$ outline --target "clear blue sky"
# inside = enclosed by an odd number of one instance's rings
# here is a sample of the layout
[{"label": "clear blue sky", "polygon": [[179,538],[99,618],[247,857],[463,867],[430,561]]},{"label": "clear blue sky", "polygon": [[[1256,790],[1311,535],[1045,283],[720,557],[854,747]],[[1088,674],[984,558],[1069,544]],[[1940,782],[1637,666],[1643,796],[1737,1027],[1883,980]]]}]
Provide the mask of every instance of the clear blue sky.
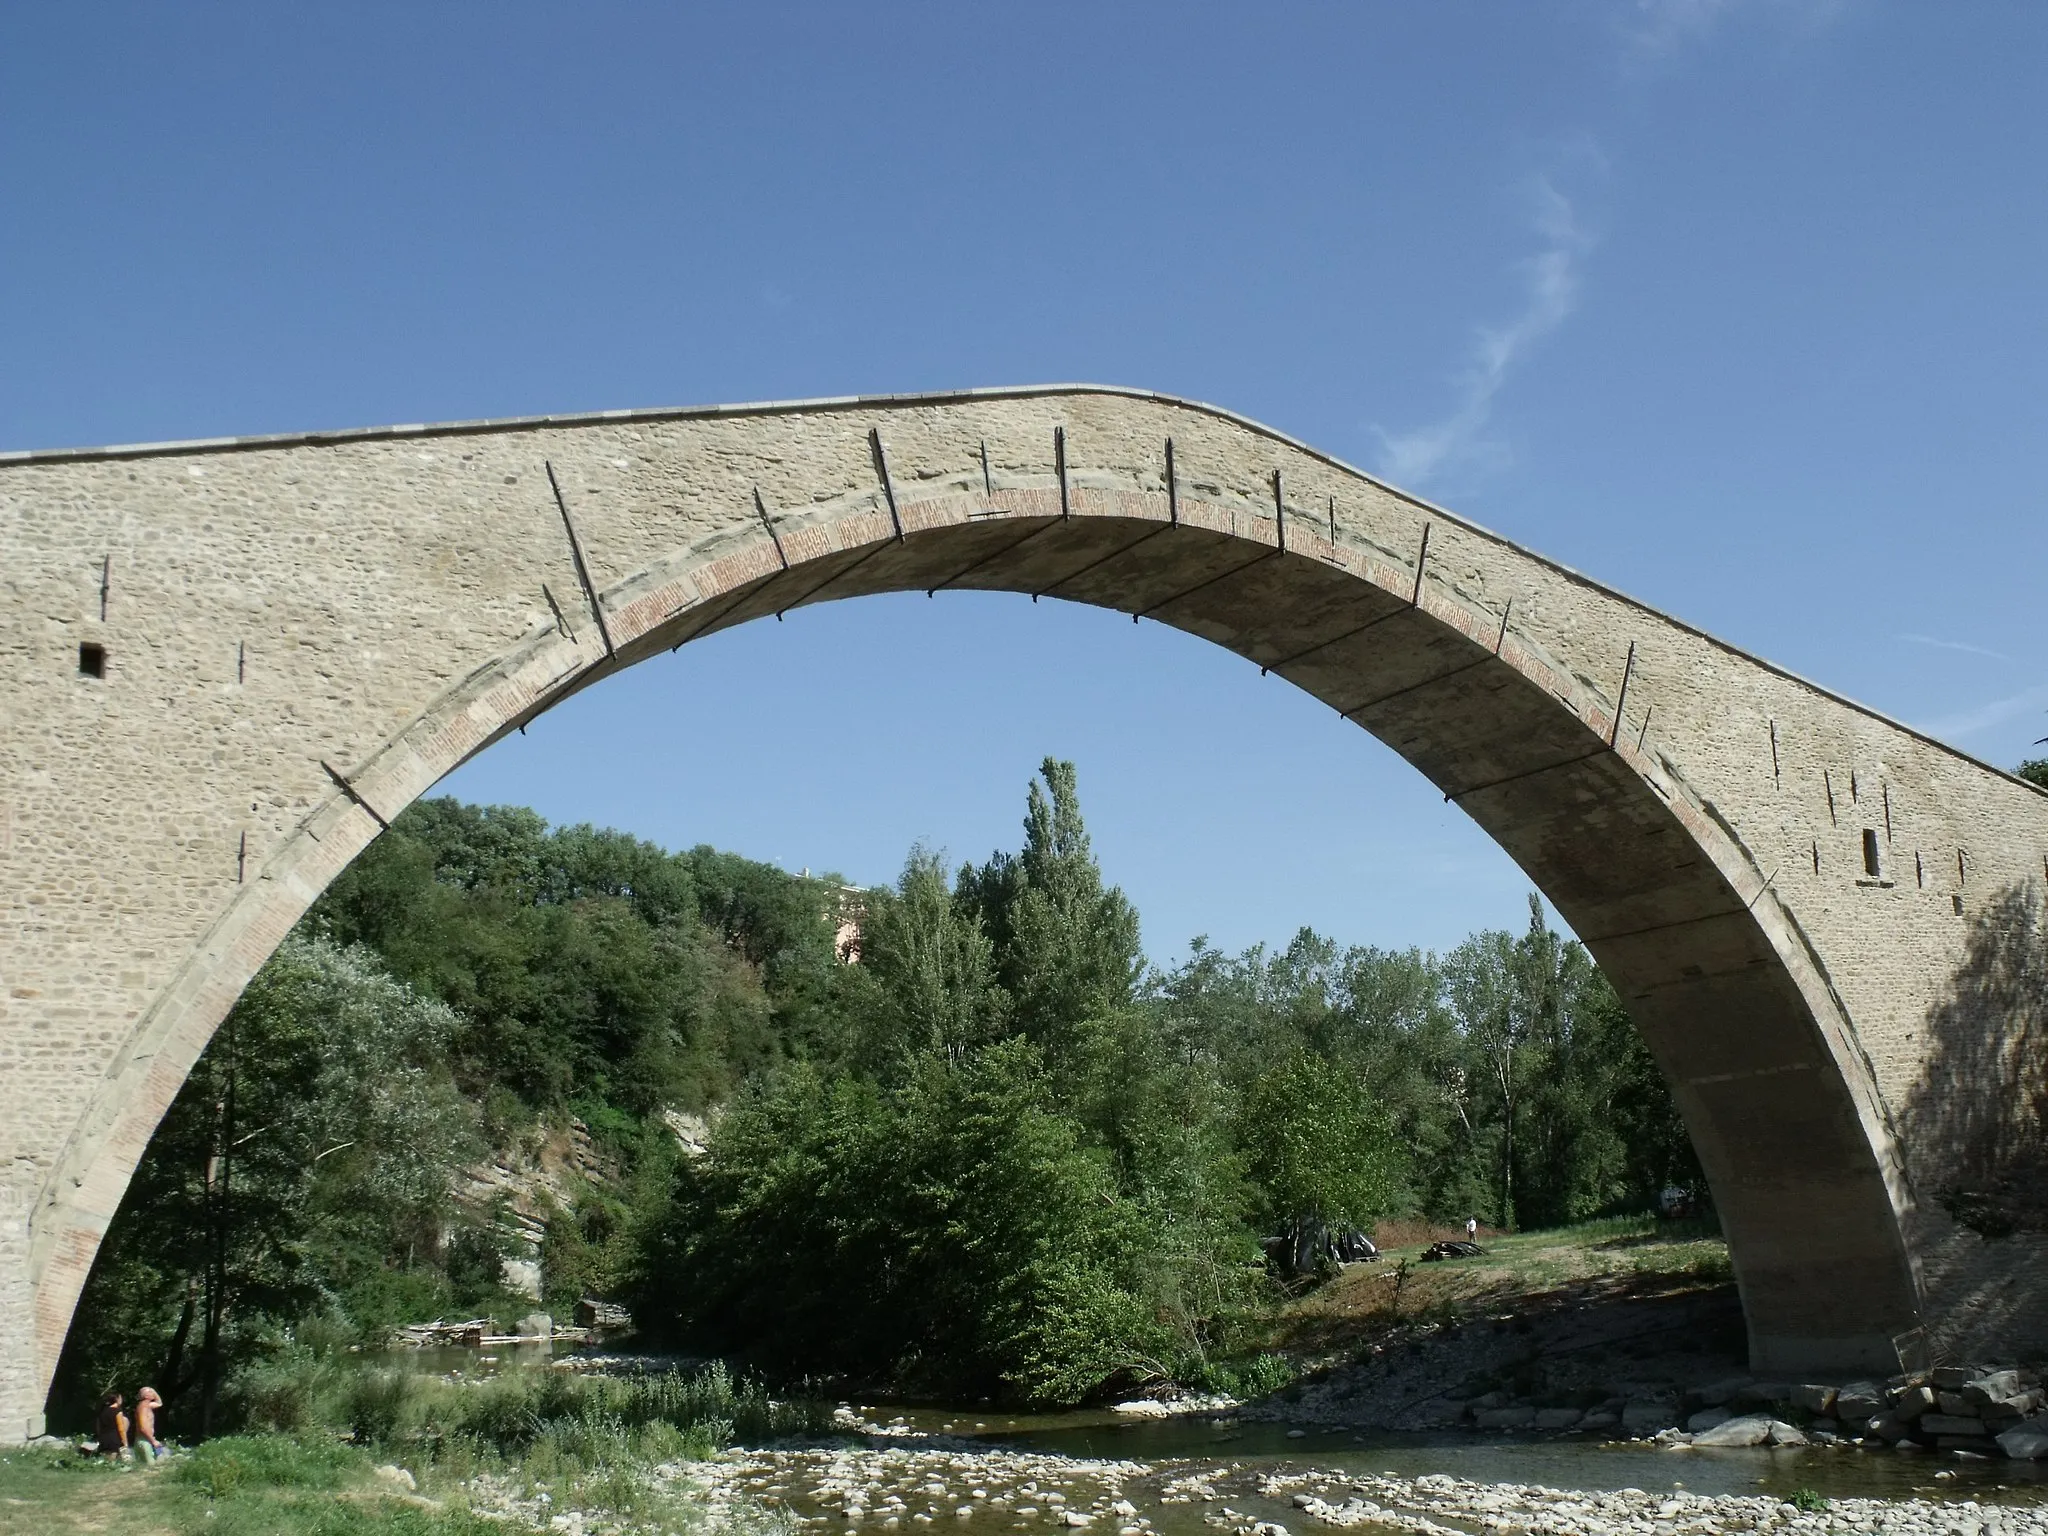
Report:
[{"label": "clear blue sky", "polygon": [[[1348,458],[1780,663],[2007,766],[2048,730],[2040,633],[2048,555],[2048,108],[2048,6],[1826,0],[1561,0],[1547,5],[421,5],[9,6],[0,20],[0,447],[22,448],[587,409],[1067,380],[1136,384],[1228,405]],[[1313,924],[1346,940],[1445,946],[1476,925],[1518,923],[1523,883],[1512,865],[1388,751],[1257,669],[1172,632],[1055,604],[954,594],[841,604],[718,637],[587,693],[450,779],[455,793],[883,881],[916,839],[971,857],[1017,841],[1024,781],[1045,752],[1075,758],[1102,861],[1139,902],[1155,957],[1202,933],[1233,947]]]}]

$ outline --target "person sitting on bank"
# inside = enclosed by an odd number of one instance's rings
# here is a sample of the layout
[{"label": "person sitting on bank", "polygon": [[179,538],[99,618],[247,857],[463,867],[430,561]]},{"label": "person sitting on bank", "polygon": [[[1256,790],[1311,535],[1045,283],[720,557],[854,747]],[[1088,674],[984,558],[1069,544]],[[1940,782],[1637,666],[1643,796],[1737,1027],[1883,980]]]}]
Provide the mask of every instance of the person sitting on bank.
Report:
[{"label": "person sitting on bank", "polygon": [[125,1460],[129,1441],[130,1420],[123,1409],[124,1399],[119,1391],[107,1394],[96,1421],[96,1451],[112,1460]]},{"label": "person sitting on bank", "polygon": [[134,1414],[131,1441],[136,1455],[144,1464],[150,1464],[168,1452],[168,1448],[157,1435],[156,1414],[163,1402],[153,1387],[145,1386],[139,1391]]}]

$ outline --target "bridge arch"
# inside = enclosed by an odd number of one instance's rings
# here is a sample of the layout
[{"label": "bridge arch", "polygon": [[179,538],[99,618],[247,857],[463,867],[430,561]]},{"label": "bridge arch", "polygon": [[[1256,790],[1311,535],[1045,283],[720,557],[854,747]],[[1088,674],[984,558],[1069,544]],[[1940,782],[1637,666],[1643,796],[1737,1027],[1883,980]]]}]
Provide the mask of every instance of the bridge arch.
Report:
[{"label": "bridge arch", "polygon": [[[0,1076],[0,1219],[0,1300],[32,1303],[32,1326],[0,1324],[0,1410],[13,1425],[33,1420],[98,1243],[150,1134],[222,1016],[312,900],[396,813],[469,757],[579,689],[690,639],[806,604],[889,591],[987,588],[1094,604],[1199,634],[1299,686],[1395,749],[1494,836],[1590,947],[1666,1071],[1725,1220],[1758,1370],[1893,1370],[1922,1349],[1959,1277],[1982,1284],[1953,1227],[1920,1197],[1894,1109],[1917,1081],[1913,1030],[1959,955],[1958,915],[2048,851],[2048,804],[2026,787],[1263,427],[1223,412],[1126,390],[1059,388],[493,423],[0,458],[0,539],[28,573],[9,600],[15,652],[36,679],[1,742],[11,821],[0,821],[0,892],[36,921],[0,944],[12,998],[0,1016],[0,1053],[55,1066]],[[95,778],[134,798],[66,839],[48,830]],[[72,642],[102,646],[97,689],[67,672]],[[1881,874],[1864,863],[1878,813],[1882,801]]]}]

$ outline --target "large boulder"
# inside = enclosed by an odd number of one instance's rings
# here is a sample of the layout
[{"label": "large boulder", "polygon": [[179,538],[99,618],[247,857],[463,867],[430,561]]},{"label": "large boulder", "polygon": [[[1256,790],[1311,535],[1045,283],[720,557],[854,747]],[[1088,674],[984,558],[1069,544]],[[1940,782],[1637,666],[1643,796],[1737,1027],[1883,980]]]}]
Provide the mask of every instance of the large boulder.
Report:
[{"label": "large boulder", "polygon": [[1736,1416],[1726,1407],[1709,1407],[1693,1414],[1686,1420],[1685,1427],[1688,1431],[1696,1434],[1718,1427]]},{"label": "large boulder", "polygon": [[1790,1399],[1795,1405],[1816,1416],[1828,1416],[1833,1409],[1837,1394],[1833,1386],[1810,1384],[1802,1384],[1793,1386]]},{"label": "large boulder", "polygon": [[1839,1388],[1834,1406],[1836,1415],[1843,1419],[1867,1419],[1883,1411],[1887,1406],[1887,1393],[1881,1385],[1872,1381],[1857,1381]]},{"label": "large boulder", "polygon": [[1918,1422],[1918,1429],[1923,1434],[1956,1437],[1984,1437],[1988,1435],[1987,1426],[1977,1417],[1935,1413],[1929,1413],[1921,1416]]},{"label": "large boulder", "polygon": [[2024,1424],[1997,1435],[1996,1442],[2009,1458],[2016,1460],[2040,1460],[2048,1456],[2048,1427],[2040,1424]]},{"label": "large boulder", "polygon": [[1929,1386],[1907,1386],[1889,1410],[1893,1417],[1908,1422],[1916,1420],[1924,1414],[1935,1409],[1937,1401],[1936,1393]]},{"label": "large boulder", "polygon": [[1985,1373],[1965,1384],[1961,1391],[1971,1406],[1979,1410],[2018,1395],[2022,1389],[2017,1373],[2011,1369]]},{"label": "large boulder", "polygon": [[1752,1447],[1764,1444],[1771,1438],[1776,1421],[1764,1414],[1752,1414],[1730,1419],[1693,1437],[1692,1444],[1698,1448],[1733,1448]]},{"label": "large boulder", "polygon": [[1560,1430],[1572,1428],[1578,1425],[1584,1415],[1580,1409],[1567,1407],[1537,1409],[1532,1426],[1540,1430]]}]

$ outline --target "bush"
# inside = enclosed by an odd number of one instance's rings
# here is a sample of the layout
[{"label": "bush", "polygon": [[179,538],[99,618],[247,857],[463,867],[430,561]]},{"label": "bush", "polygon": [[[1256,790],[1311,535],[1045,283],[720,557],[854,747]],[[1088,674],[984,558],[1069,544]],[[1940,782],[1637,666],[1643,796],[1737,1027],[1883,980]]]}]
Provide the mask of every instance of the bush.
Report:
[{"label": "bush", "polygon": [[171,1460],[171,1477],[215,1499],[249,1488],[284,1487],[326,1491],[335,1489],[366,1466],[366,1459],[358,1452],[326,1440],[281,1435],[239,1435],[213,1439]]},{"label": "bush", "polygon": [[363,1370],[349,1381],[344,1401],[344,1412],[351,1437],[360,1445],[374,1445],[395,1439],[402,1428],[406,1427],[409,1412],[417,1395],[418,1377],[402,1370]]}]

